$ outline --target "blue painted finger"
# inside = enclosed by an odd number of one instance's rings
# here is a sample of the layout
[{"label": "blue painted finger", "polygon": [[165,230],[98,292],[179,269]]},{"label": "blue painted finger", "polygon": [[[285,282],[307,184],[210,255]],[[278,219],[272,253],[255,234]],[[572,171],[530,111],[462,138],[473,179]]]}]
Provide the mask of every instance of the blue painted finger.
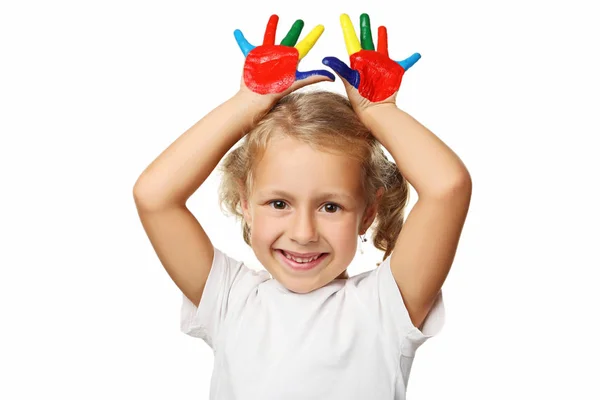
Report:
[{"label": "blue painted finger", "polygon": [[300,80],[305,79],[311,76],[318,75],[324,76],[331,79],[333,81],[335,81],[335,76],[330,72],[326,70],[313,70],[304,72],[296,71],[296,80]]},{"label": "blue painted finger", "polygon": [[422,56],[418,53],[414,53],[414,54],[404,60],[397,62],[402,68],[406,71],[414,65],[421,57]]},{"label": "blue painted finger", "polygon": [[245,57],[246,57],[251,50],[255,48],[255,46],[251,45],[245,38],[242,32],[238,29],[237,28],[234,32],[234,36],[238,45],[240,48]]},{"label": "blue painted finger", "polygon": [[349,67],[342,61],[335,57],[325,57],[322,61],[323,64],[328,66],[347,81],[357,90],[360,82],[360,75],[358,71],[354,70]]}]

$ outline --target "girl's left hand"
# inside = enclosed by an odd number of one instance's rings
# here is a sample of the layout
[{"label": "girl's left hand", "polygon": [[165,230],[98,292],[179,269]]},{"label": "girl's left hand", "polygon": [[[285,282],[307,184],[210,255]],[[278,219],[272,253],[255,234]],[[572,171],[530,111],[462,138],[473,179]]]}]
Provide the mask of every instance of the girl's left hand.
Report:
[{"label": "girl's left hand", "polygon": [[419,53],[415,53],[403,61],[394,61],[388,57],[387,32],[385,26],[380,26],[378,30],[378,39],[377,48],[375,52],[371,31],[369,16],[365,14],[360,15],[361,35],[361,42],[359,42],[348,14],[342,14],[340,20],[348,53],[350,57],[350,67],[336,57],[327,57],[323,59],[323,63],[333,69],[342,80],[344,84],[350,101],[355,111],[359,115],[367,109],[375,105],[390,103],[395,105],[397,95],[404,73],[418,61],[421,57]]}]

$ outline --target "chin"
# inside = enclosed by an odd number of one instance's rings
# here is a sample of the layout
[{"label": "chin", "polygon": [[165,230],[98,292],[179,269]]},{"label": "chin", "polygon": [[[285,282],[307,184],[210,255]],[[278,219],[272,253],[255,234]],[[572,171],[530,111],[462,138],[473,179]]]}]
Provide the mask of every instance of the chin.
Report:
[{"label": "chin", "polygon": [[315,290],[319,288],[307,289],[304,288],[300,289],[286,286],[287,289],[297,294],[307,294]]},{"label": "chin", "polygon": [[313,285],[291,284],[286,284],[282,283],[287,289],[295,293],[300,294],[306,294],[325,286],[325,284]]},{"label": "chin", "polygon": [[323,287],[332,282],[335,278],[324,280],[322,276],[317,280],[306,280],[289,276],[284,276],[282,280],[279,281],[282,285],[292,292],[300,294],[306,294]]}]

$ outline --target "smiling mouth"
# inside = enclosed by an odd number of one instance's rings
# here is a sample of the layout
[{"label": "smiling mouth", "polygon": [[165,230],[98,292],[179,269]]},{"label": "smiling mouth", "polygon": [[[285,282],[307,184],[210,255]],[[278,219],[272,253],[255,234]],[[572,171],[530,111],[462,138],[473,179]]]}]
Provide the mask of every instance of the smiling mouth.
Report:
[{"label": "smiling mouth", "polygon": [[321,257],[324,255],[330,254],[328,253],[319,253],[315,252],[311,253],[304,253],[307,255],[297,255],[300,253],[290,253],[285,250],[281,249],[276,249],[276,251],[280,253],[286,257],[286,258],[297,259],[301,261],[312,261]]},{"label": "smiling mouth", "polygon": [[301,261],[297,261],[293,258],[288,258],[283,250],[277,248],[276,252],[281,263],[288,268],[294,271],[300,272],[312,270],[314,268],[320,265],[323,260],[327,257],[329,253],[322,253],[316,256],[306,259],[295,258]]}]

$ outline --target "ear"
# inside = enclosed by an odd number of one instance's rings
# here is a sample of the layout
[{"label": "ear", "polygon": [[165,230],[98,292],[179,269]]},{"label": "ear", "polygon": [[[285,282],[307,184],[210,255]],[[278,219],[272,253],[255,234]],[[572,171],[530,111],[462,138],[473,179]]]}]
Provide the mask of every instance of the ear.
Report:
[{"label": "ear", "polygon": [[247,200],[244,196],[243,193],[240,193],[240,200],[243,216],[244,219],[249,228],[250,226],[251,228],[251,215]]},{"label": "ear", "polygon": [[246,194],[245,185],[238,179],[237,178],[236,183],[237,183],[238,193],[240,197],[240,203],[242,211],[243,217],[247,225],[250,226],[251,217],[249,216],[251,215],[248,204],[248,199],[247,201]]},{"label": "ear", "polygon": [[383,195],[385,191],[383,187],[380,187],[376,193],[376,198],[373,204],[366,210],[361,227],[359,231],[361,235],[364,234],[371,225],[376,217],[377,213],[378,206]]}]

